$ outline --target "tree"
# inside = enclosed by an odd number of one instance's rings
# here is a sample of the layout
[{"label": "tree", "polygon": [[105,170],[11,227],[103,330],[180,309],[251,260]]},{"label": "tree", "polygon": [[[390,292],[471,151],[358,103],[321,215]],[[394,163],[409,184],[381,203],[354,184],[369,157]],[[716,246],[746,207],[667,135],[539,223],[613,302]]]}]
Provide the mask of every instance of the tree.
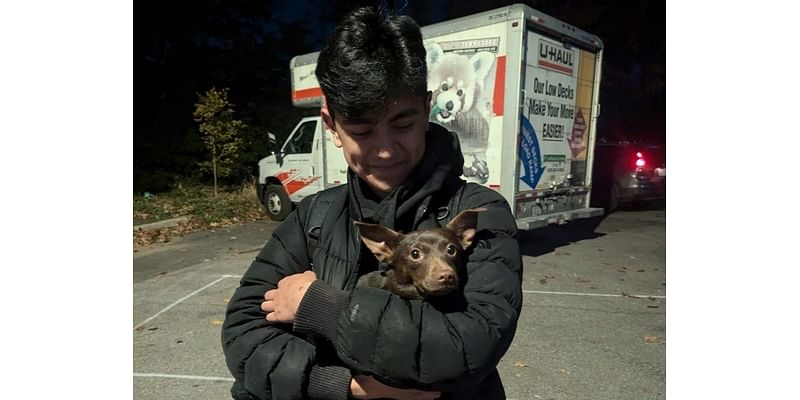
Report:
[{"label": "tree", "polygon": [[217,177],[228,177],[233,171],[233,167],[240,155],[242,144],[240,132],[246,125],[240,120],[234,119],[234,112],[233,105],[228,99],[228,89],[217,90],[213,87],[202,95],[198,95],[199,101],[195,104],[194,119],[198,122],[203,141],[210,153],[210,160],[200,162],[201,169],[212,172],[214,181],[214,193],[217,197]]}]

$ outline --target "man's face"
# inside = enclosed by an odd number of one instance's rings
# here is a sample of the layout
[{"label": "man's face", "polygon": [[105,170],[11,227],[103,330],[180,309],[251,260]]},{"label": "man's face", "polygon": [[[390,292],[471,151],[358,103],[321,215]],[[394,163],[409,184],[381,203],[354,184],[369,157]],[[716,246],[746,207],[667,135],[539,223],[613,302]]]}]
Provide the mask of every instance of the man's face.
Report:
[{"label": "man's face", "polygon": [[321,113],[327,128],[332,130],[334,144],[343,150],[346,161],[351,169],[372,188],[375,193],[383,198],[406,179],[422,158],[425,151],[425,134],[428,128],[429,101],[424,97],[404,97],[391,102],[382,113],[370,114],[347,120],[336,114],[332,120],[327,109],[324,105]]}]

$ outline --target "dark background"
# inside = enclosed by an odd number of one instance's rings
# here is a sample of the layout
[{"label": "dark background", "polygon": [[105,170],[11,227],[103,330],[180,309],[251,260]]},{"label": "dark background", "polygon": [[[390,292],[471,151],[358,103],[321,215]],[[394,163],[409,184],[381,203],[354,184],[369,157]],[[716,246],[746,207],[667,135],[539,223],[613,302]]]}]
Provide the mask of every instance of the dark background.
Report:
[{"label": "dark background", "polygon": [[[257,161],[270,153],[266,132],[273,132],[281,142],[301,116],[316,114],[319,110],[294,108],[290,99],[289,62],[293,56],[320,50],[325,40],[343,14],[360,5],[386,5],[414,18],[422,26],[515,3],[521,1],[356,1],[192,0],[159,1],[144,0],[134,3],[134,193],[166,191],[178,181],[205,181],[211,178],[200,175],[197,163],[206,158],[197,123],[193,121],[192,114],[199,95],[212,87],[230,89],[230,99],[235,105],[236,117],[248,124],[243,134],[245,150],[234,175],[225,181],[231,184],[241,183],[257,175]],[[524,2],[531,7],[599,36],[605,44],[600,101],[602,105],[598,135],[612,140],[627,139],[663,143],[665,134],[665,4],[660,2],[632,1],[544,0]]]}]

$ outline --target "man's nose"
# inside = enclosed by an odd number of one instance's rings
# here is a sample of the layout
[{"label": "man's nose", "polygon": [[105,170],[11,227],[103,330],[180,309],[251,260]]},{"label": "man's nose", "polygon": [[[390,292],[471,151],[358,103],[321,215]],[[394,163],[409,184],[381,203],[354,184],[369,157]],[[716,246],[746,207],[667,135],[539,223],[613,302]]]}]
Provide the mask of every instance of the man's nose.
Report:
[{"label": "man's nose", "polygon": [[375,148],[377,156],[382,159],[388,159],[392,157],[395,153],[396,147],[395,149],[396,144],[394,139],[388,129],[376,129]]}]

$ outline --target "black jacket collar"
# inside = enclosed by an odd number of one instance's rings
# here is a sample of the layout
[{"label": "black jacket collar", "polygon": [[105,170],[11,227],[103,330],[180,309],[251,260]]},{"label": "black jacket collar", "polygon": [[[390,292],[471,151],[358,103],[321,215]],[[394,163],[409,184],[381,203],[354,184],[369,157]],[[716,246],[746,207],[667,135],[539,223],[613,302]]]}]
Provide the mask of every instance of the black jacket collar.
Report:
[{"label": "black jacket collar", "polygon": [[399,185],[383,199],[379,201],[365,182],[348,169],[348,186],[352,215],[358,219],[380,224],[396,230],[409,231],[413,225],[417,208],[427,199],[439,191],[450,188],[460,182],[464,163],[458,138],[455,134],[432,122],[426,136],[426,149],[422,159],[403,184]]}]

